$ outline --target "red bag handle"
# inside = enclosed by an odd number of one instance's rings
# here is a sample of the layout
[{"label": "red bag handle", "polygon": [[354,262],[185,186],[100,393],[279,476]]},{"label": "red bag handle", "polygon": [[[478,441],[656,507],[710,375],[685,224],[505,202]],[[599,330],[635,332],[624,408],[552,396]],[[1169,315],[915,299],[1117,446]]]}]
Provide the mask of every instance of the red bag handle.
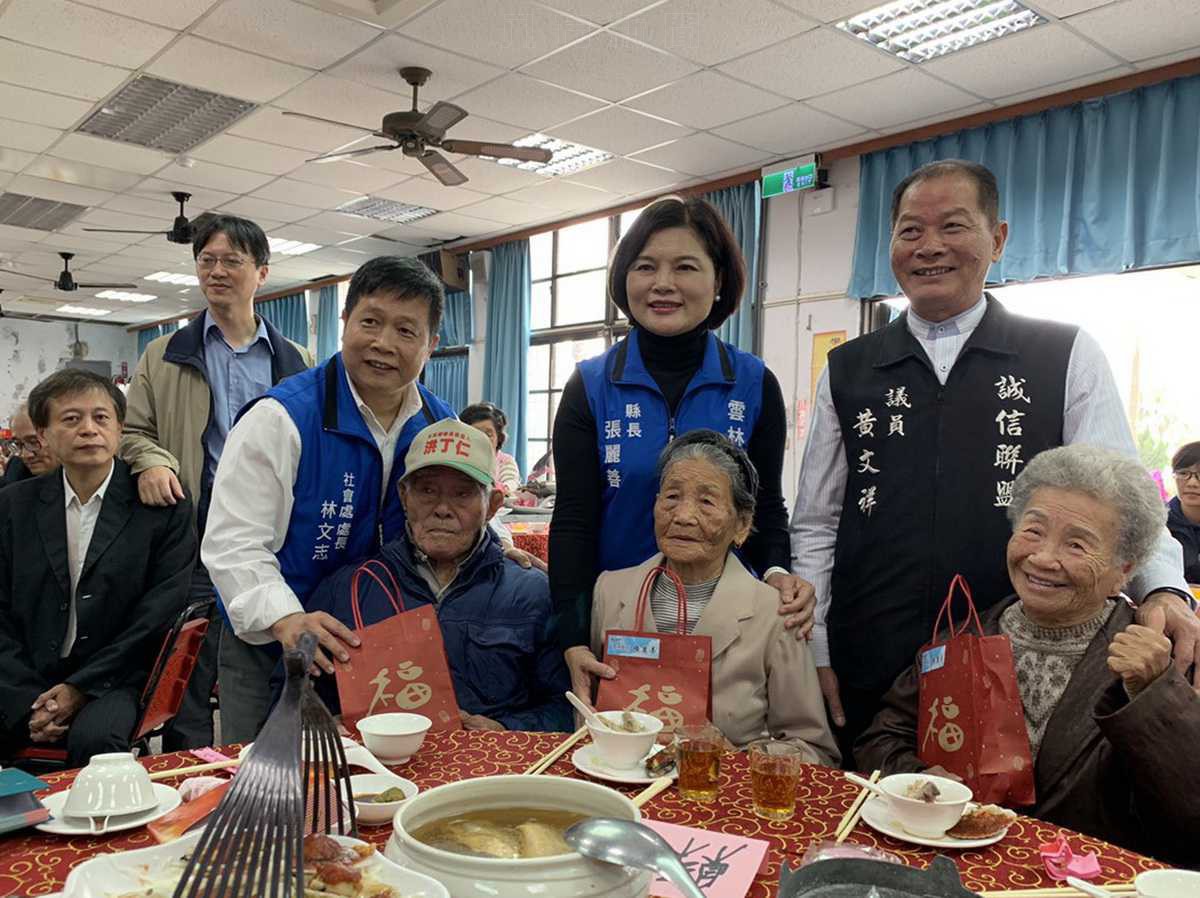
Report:
[{"label": "red bag handle", "polygon": [[664,574],[673,581],[676,588],[677,598],[677,635],[687,635],[687,606],[686,589],[677,573],[664,566],[660,565],[649,571],[643,582],[635,610],[637,626],[642,626],[650,590],[658,574]]},{"label": "red bag handle", "polygon": [[[978,634],[982,635],[983,629],[975,606],[970,588],[964,577],[960,574],[956,574],[951,582],[945,599],[935,621],[930,642],[935,643],[943,616],[948,619],[951,639],[964,633],[973,619]],[[956,628],[952,610],[952,602],[956,586],[961,588],[967,602],[968,614],[961,628]]]},{"label": "red bag handle", "polygon": [[[354,573],[351,584],[351,610],[356,630],[362,630],[364,626],[361,613],[359,594],[359,581],[364,574],[374,580],[380,587],[398,615],[405,611],[402,594],[393,573],[389,567],[376,559],[369,559],[360,566]],[[380,579],[373,567],[378,567],[385,573],[390,583],[391,588]]]}]

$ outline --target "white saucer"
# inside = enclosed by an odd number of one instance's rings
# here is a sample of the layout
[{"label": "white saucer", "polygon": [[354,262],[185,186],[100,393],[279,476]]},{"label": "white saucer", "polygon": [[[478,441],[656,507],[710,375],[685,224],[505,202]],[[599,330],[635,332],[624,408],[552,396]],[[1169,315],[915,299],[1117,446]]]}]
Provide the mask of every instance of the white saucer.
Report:
[{"label": "white saucer", "polygon": [[62,811],[70,790],[54,793],[41,799],[43,805],[49,809],[52,815],[49,820],[35,827],[38,831],[63,835],[105,835],[135,828],[156,820],[178,807],[182,802],[179,792],[171,786],[156,782],[152,784],[158,799],[158,804],[153,808],[132,814],[113,815],[109,819],[107,828],[102,832],[92,833],[89,818],[63,816]]},{"label": "white saucer", "polygon": [[993,836],[979,839],[962,839],[945,836],[936,838],[914,835],[904,830],[892,814],[890,808],[885,800],[873,795],[864,803],[861,819],[874,829],[884,834],[903,841],[927,847],[957,849],[968,849],[989,846],[1003,839],[1008,832],[1008,828]]},{"label": "white saucer", "polygon": [[[599,757],[594,744],[590,743],[574,751],[571,760],[577,770],[590,776],[608,781],[632,785],[644,785],[654,783],[659,777],[647,775],[643,765],[639,764],[629,768],[618,768],[610,765]],[[677,775],[677,771],[674,767],[669,775],[673,780]]]}]

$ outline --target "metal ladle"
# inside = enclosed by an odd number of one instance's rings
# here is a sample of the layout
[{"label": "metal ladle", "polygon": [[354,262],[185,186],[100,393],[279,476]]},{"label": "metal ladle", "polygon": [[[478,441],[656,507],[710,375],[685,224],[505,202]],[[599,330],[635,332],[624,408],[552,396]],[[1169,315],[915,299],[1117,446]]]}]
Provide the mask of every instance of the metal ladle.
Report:
[{"label": "metal ladle", "polygon": [[707,898],[691,878],[678,855],[658,833],[643,824],[630,820],[610,818],[593,818],[581,821],[568,828],[564,835],[565,841],[580,854],[603,862],[653,871],[661,875],[677,887],[687,898]]}]

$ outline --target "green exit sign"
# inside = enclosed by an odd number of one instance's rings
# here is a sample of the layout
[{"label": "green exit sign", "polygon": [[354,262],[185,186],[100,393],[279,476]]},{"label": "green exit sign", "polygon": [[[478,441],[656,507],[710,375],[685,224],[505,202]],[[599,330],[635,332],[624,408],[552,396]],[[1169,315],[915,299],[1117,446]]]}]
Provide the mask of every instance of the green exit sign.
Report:
[{"label": "green exit sign", "polygon": [[763,198],[789,193],[795,191],[815,188],[817,181],[817,166],[816,161],[804,164],[762,176],[762,194]]}]

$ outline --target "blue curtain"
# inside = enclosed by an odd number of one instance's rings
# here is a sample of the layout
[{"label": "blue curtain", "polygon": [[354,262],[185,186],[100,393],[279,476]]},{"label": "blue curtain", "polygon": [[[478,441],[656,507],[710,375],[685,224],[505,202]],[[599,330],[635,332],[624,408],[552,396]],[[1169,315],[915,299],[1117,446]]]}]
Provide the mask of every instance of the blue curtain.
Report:
[{"label": "blue curtain", "polygon": [[890,193],[905,176],[921,165],[940,158],[963,158],[987,165],[998,176],[1002,216],[1011,226],[1005,255],[989,272],[989,282],[1026,281],[1037,277],[1110,273],[1195,261],[1200,254],[1200,76],[1191,76],[866,155],[861,160],[858,226],[849,295],[862,298],[899,293],[889,263]]},{"label": "blue curtain", "polygon": [[429,359],[424,368],[424,385],[450,405],[458,413],[467,405],[469,366],[469,357],[467,353],[458,353],[452,355],[436,356]]},{"label": "blue curtain", "polygon": [[761,202],[760,183],[755,181],[704,194],[702,198],[713,204],[729,224],[740,247],[746,264],[747,278],[745,289],[738,311],[718,329],[717,334],[720,338],[747,352],[754,351],[754,332],[755,312],[758,301],[758,264],[761,227]]},{"label": "blue curtain", "polygon": [[172,321],[146,328],[137,332],[138,347],[137,349],[139,359],[144,352],[147,346],[154,340],[160,336],[175,332],[178,328],[178,321]]},{"label": "blue curtain", "polygon": [[284,337],[303,347],[307,347],[309,332],[305,293],[303,292],[255,304],[255,312],[271,323]]},{"label": "blue curtain", "polygon": [[468,345],[474,339],[474,319],[470,292],[465,291],[447,291],[444,312],[441,326],[439,348]]},{"label": "blue curtain", "polygon": [[504,242],[493,250],[493,267],[488,299],[483,396],[502,408],[508,416],[510,444],[519,469],[528,470],[525,456],[526,440],[525,407],[527,391],[527,358],[530,330],[531,274],[529,240]]},{"label": "blue curtain", "polygon": [[329,284],[320,288],[317,321],[317,364],[323,363],[339,350],[338,329],[339,310],[336,284]]}]

